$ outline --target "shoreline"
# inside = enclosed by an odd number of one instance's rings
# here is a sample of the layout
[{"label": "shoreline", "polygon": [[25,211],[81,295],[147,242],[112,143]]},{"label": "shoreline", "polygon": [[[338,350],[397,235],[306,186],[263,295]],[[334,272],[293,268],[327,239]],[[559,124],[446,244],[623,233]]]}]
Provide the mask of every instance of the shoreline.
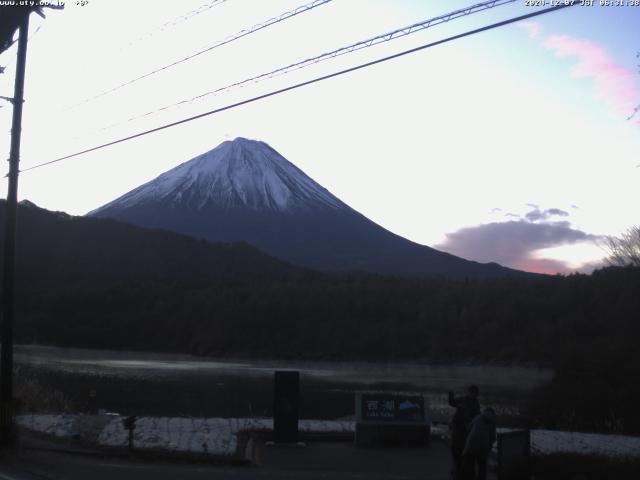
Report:
[{"label": "shoreline", "polygon": [[196,363],[226,364],[230,365],[251,363],[285,367],[290,364],[328,366],[334,366],[338,364],[347,364],[357,367],[379,367],[386,366],[423,368],[427,367],[440,368],[501,368],[505,369],[518,368],[534,371],[549,375],[553,373],[553,369],[550,364],[543,365],[532,362],[509,362],[497,360],[486,361],[478,359],[417,358],[413,359],[404,358],[388,359],[370,359],[339,357],[330,358],[314,355],[292,358],[263,356],[243,354],[215,355],[199,355],[188,353],[135,350],[96,349],[77,347],[68,347],[53,345],[15,344],[15,357],[26,356],[31,356],[35,353],[63,353],[68,357],[84,358],[88,356],[102,357],[108,359],[120,359],[124,358],[156,360],[160,358],[177,361],[190,361]]}]

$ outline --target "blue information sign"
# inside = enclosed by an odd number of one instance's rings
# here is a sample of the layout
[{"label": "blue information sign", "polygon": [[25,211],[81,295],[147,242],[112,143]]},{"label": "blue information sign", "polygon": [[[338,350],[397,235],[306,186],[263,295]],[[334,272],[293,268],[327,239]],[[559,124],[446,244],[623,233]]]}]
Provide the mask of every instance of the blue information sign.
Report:
[{"label": "blue information sign", "polygon": [[424,397],[420,396],[407,396],[395,395],[373,394],[363,394],[361,397],[361,412],[363,421],[416,422],[425,423],[425,408]]}]

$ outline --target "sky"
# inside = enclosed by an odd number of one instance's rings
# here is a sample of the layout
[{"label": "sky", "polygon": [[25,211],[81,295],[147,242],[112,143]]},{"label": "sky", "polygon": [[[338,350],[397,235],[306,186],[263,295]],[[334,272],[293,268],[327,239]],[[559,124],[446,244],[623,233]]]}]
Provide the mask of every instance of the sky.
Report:
[{"label": "sky", "polygon": [[[640,114],[629,119],[640,102],[640,7],[579,5],[457,40],[335,78],[21,174],[18,195],[48,209],[83,215],[166,171],[238,135],[265,141],[339,198],[381,226],[411,240],[473,260],[544,273],[590,272],[602,264],[604,236],[617,235],[639,222],[637,212],[640,175]],[[235,82],[479,2],[451,0],[334,0],[111,92],[101,93],[211,46],[243,30],[311,2],[304,0],[150,1],[86,0],[66,2],[64,11],[46,11],[46,19],[31,15],[24,108],[21,165],[22,169],[116,139],[512,17],[537,11],[521,0],[434,26],[419,32],[267,80],[165,108]],[[0,95],[12,96],[16,46],[0,55]],[[0,151],[9,154],[11,107],[5,101],[0,110]]]}]

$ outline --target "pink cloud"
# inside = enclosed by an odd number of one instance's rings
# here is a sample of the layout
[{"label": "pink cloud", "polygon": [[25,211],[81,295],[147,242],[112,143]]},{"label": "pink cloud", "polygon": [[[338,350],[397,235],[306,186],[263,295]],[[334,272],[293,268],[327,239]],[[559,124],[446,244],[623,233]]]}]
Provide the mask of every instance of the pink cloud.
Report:
[{"label": "pink cloud", "polygon": [[596,99],[607,104],[615,115],[622,115],[626,118],[631,114],[640,100],[640,91],[637,74],[633,70],[617,65],[609,56],[604,47],[593,42],[565,35],[556,35],[548,38],[543,42],[543,46],[553,51],[557,57],[563,58],[570,57],[577,57],[577,63],[572,67],[571,74],[576,78],[591,78],[594,82],[594,86]]},{"label": "pink cloud", "polygon": [[595,270],[605,266],[604,260],[596,260],[584,263],[578,267],[571,266],[567,263],[560,260],[534,257],[530,254],[510,266],[517,269],[530,272],[552,275],[559,274],[565,275],[575,273],[591,274]]},{"label": "pink cloud", "polygon": [[532,39],[536,39],[540,34],[542,30],[542,26],[538,23],[533,21],[523,21],[516,23],[516,26],[526,31],[529,38]]},{"label": "pink cloud", "polygon": [[526,257],[513,265],[513,267],[519,270],[535,273],[554,275],[559,273],[562,274],[567,274],[572,273],[572,270],[563,262],[556,260],[540,258]]}]

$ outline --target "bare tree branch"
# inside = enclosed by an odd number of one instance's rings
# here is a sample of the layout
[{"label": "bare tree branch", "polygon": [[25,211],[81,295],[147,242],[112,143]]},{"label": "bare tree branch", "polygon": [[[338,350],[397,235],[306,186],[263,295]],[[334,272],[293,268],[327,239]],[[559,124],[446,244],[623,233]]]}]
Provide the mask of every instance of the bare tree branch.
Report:
[{"label": "bare tree branch", "polygon": [[609,253],[607,260],[608,264],[616,266],[628,266],[626,265],[640,266],[640,226],[637,225],[630,228],[619,237],[607,237],[605,247]]}]

